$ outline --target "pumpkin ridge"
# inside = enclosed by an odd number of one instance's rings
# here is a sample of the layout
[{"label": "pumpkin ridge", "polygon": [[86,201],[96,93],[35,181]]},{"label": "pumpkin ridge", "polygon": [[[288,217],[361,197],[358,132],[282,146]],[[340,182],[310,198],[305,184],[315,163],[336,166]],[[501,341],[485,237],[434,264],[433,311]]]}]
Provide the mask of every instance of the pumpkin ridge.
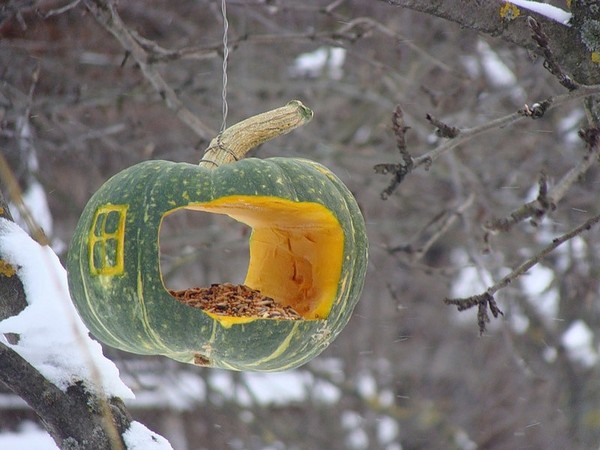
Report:
[{"label": "pumpkin ridge", "polygon": [[145,293],[143,289],[142,274],[140,270],[137,279],[137,291],[138,301],[141,313],[142,322],[146,325],[144,328],[147,336],[153,340],[155,344],[161,347],[165,350],[169,350],[161,338],[159,334],[155,332],[154,328],[151,326],[152,322],[149,317],[148,310],[145,303]]},{"label": "pumpkin ridge", "polygon": [[[118,343],[119,339],[113,334],[109,328],[105,326],[94,308],[88,308],[86,313],[91,315],[95,321],[96,325],[102,327],[104,333],[107,333],[103,336],[109,335],[113,342]],[[85,294],[87,300],[93,297],[89,293],[88,285],[86,282],[82,283],[82,288]],[[81,265],[80,270],[85,266]]]},{"label": "pumpkin ridge", "polygon": [[299,322],[294,323],[294,324],[283,342],[269,355],[248,365],[250,367],[256,367],[269,362],[276,358],[280,356],[288,349],[293,338],[298,329]]},{"label": "pumpkin ridge", "polygon": [[277,162],[273,162],[272,166],[275,167],[278,172],[281,176],[284,181],[284,184],[290,192],[291,196],[290,199],[294,201],[298,201],[298,195],[296,191],[295,185],[289,176]]},{"label": "pumpkin ridge", "polygon": [[[358,264],[363,262],[363,258],[350,258],[349,264],[350,268],[348,271],[344,270],[344,273],[349,273],[351,279],[347,282],[351,285],[346,289],[352,289],[353,285],[357,291],[356,295],[360,295],[362,291],[367,268],[366,263],[368,256],[368,248],[366,231],[363,217],[355,201],[351,202],[345,201],[345,206],[348,210],[348,217],[351,224],[351,230],[352,238],[355,244],[358,242],[360,247],[360,241],[365,240],[365,248],[364,267]],[[349,291],[343,298],[344,304],[347,304],[348,300],[354,295]],[[342,193],[347,196],[351,195],[350,191]],[[363,230],[364,234],[358,235],[359,230]],[[344,286],[340,284],[339,289],[342,289]],[[359,211],[351,211],[355,209]],[[357,221],[361,222],[359,225]]]}]

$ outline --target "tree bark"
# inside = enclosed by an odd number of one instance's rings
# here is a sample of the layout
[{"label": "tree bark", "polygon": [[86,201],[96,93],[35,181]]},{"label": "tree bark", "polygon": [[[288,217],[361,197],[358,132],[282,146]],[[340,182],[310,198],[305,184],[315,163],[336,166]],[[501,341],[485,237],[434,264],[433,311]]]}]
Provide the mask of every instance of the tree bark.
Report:
[{"label": "tree bark", "polygon": [[[121,435],[129,428],[131,418],[122,401],[118,398],[106,399],[88,392],[82,383],[74,383],[64,392],[48,380],[23,358],[8,346],[0,341],[0,381],[22,398],[38,414],[47,430],[61,449],[78,450],[112,450],[125,448]],[[11,267],[4,264],[5,270],[0,272],[0,320],[19,313],[27,306],[26,298],[22,283],[14,273],[10,274]],[[0,217],[12,220],[8,207],[0,191]],[[9,339],[18,339],[18,336],[8,336]],[[4,255],[0,254],[0,264]]]},{"label": "tree bark", "polygon": [[520,15],[511,20],[500,17],[500,8],[506,3],[502,0],[444,0],[432,1],[410,0],[386,0],[389,4],[421,12],[455,22],[463,27],[473,29],[485,34],[505,40],[535,53],[541,55],[540,49],[531,37],[531,31],[527,23],[527,17],[531,16],[539,23],[549,39],[549,46],[555,58],[566,72],[570,73],[575,81],[581,84],[600,84],[600,64],[592,60],[592,53],[583,41],[581,35],[581,27],[576,26],[584,20],[584,16],[593,17],[590,1],[586,8],[575,0],[573,4],[578,4],[577,15],[574,19],[575,25],[571,26],[559,23],[545,16],[520,8]]}]

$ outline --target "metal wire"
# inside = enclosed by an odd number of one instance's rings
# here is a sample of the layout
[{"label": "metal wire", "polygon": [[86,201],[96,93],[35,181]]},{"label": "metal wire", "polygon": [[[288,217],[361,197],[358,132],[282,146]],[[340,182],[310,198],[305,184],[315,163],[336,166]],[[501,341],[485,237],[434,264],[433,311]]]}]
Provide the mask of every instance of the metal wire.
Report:
[{"label": "metal wire", "polygon": [[227,68],[229,52],[228,47],[228,31],[229,25],[227,17],[226,4],[226,0],[221,0],[221,7],[223,19],[223,61],[222,70],[223,74],[222,81],[222,118],[221,133],[226,129],[228,110],[227,95],[227,85],[228,81],[227,76]]}]

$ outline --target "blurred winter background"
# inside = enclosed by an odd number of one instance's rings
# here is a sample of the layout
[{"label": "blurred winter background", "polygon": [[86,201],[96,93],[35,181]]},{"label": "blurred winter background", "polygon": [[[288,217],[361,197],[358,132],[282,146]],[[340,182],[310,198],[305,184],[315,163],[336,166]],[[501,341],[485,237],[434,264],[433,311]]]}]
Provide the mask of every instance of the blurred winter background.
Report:
[{"label": "blurred winter background", "polygon": [[[428,113],[456,127],[474,127],[565,90],[526,51],[441,20],[378,2],[344,1],[229,1],[228,124],[299,98],[316,112],[310,125],[258,148],[253,156],[295,156],[313,159],[330,167],[352,189],[365,215],[370,241],[370,262],[363,296],[348,327],[323,355],[299,370],[271,374],[237,373],[183,365],[163,358],[141,357],[104,348],[137,398],[127,401],[134,418],[169,439],[175,450],[266,449],[566,449],[596,449],[600,440],[600,285],[600,249],[597,228],[570,240],[496,297],[505,317],[492,321],[480,338],[475,311],[459,313],[441,300],[478,294],[559,236],[598,212],[599,170],[593,166],[537,227],[525,222],[486,239],[483,223],[506,216],[538,195],[538,175],[544,171],[551,186],[582,159],[586,145],[576,136],[585,119],[581,102],[573,101],[549,112],[540,120],[528,120],[481,135],[438,159],[429,170],[415,170],[385,202],[380,196],[390,180],[374,173],[374,164],[399,160],[391,124],[392,110],[401,103],[408,127],[408,150],[417,157],[442,142],[424,116]],[[63,262],[73,230],[87,199],[109,176],[144,159],[197,162],[207,144],[174,116],[115,39],[99,26],[81,4],[59,14],[44,14],[69,2],[37,1],[35,7],[6,9],[0,25],[0,148],[25,192],[25,201]],[[160,71],[187,106],[216,131],[222,122],[222,20],[220,2],[214,1],[121,1],[119,11],[128,27],[161,48],[148,46]],[[162,265],[166,284],[177,289],[217,282],[242,282],[247,261],[247,229],[225,218],[183,211],[168,218],[161,230]],[[13,450],[56,448],[25,403],[5,389],[0,394],[0,447]],[[417,251],[444,216],[457,219],[423,255]]]}]

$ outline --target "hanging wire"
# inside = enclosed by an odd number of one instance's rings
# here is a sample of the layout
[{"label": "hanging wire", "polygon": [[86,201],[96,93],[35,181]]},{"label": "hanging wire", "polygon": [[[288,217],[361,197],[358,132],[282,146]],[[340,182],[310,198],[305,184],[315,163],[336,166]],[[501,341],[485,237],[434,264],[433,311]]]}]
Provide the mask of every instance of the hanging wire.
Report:
[{"label": "hanging wire", "polygon": [[227,120],[228,111],[227,94],[227,68],[229,52],[228,47],[228,31],[229,25],[227,17],[226,4],[226,0],[221,0],[221,7],[223,19],[223,61],[222,70],[223,74],[222,81],[222,119],[221,132],[225,131]]}]

